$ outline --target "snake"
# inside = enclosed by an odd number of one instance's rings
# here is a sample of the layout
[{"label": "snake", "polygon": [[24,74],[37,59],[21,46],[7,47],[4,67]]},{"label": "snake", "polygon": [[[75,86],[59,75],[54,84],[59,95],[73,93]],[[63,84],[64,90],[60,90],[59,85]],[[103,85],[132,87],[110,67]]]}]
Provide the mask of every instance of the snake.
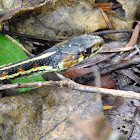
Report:
[{"label": "snake", "polygon": [[103,38],[99,37],[101,36],[96,36],[88,34],[84,34],[72,38],[57,44],[56,44],[50,48],[39,54],[35,56],[27,58],[27,59],[20,61],[12,63],[5,65],[0,66],[0,81],[8,79],[14,79],[20,77],[38,74],[41,73],[49,72],[60,71],[67,69],[79,63],[93,55],[96,54],[101,47],[100,47],[104,42]]}]

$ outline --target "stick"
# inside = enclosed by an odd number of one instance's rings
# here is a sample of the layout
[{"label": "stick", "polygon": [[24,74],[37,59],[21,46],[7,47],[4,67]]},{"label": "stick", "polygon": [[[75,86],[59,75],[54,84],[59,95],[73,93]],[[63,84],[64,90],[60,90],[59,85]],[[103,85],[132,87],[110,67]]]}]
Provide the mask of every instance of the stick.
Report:
[{"label": "stick", "polygon": [[3,90],[13,88],[22,88],[37,87],[35,88],[44,87],[67,87],[72,89],[75,90],[93,93],[105,94],[108,95],[119,96],[123,97],[136,99],[140,100],[140,93],[135,92],[131,91],[116,90],[112,89],[108,89],[95,87],[83,85],[76,83],[75,82],[71,80],[65,79],[66,80],[58,81],[49,81],[41,82],[25,83],[9,84],[2,85],[0,88],[0,90]]}]

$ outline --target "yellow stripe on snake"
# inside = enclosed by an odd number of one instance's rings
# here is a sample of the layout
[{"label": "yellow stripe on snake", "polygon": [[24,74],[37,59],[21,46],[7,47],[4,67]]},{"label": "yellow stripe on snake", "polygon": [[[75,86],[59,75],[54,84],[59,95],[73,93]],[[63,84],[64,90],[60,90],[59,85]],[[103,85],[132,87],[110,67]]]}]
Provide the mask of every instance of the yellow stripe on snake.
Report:
[{"label": "yellow stripe on snake", "polygon": [[0,80],[11,79],[13,79],[19,77],[26,76],[34,74],[42,73],[47,72],[60,71],[66,69],[67,69],[82,61],[86,59],[92,55],[98,52],[99,49],[101,44],[103,43],[103,39],[101,37],[97,36],[90,35],[84,34],[86,35],[81,35],[68,40],[61,43],[59,43],[48,49],[42,53],[36,56],[29,58],[25,60],[21,61],[6,65],[0,66]]}]

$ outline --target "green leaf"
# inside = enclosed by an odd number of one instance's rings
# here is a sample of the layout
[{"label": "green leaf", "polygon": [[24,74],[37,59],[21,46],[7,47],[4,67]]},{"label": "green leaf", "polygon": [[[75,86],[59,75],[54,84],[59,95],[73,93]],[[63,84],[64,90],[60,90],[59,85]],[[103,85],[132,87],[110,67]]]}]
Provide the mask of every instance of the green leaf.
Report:
[{"label": "green leaf", "polygon": [[[40,81],[45,81],[43,77],[41,76],[43,75],[33,75],[35,76],[31,76],[22,78],[15,79],[10,81],[12,81],[12,83],[26,83]],[[35,89],[33,88],[21,88],[16,90],[20,91],[18,92],[23,92],[28,91],[32,89]]]},{"label": "green leaf", "polygon": [[28,57],[22,50],[9,40],[3,35],[0,34],[0,65],[2,65],[15,62],[25,59],[29,58]]},{"label": "green leaf", "polygon": [[[19,61],[23,60],[28,58],[28,56],[17,46],[5,37],[4,35],[0,34],[0,65],[3,65]],[[20,78],[12,80],[10,81],[13,83],[19,83],[19,82],[21,83],[26,82],[24,83],[31,82],[40,81],[44,81],[43,77],[40,75],[35,75],[37,76],[32,76],[24,78]],[[32,89],[34,88],[21,88],[23,89],[18,89],[19,92],[22,92],[27,91]]]}]

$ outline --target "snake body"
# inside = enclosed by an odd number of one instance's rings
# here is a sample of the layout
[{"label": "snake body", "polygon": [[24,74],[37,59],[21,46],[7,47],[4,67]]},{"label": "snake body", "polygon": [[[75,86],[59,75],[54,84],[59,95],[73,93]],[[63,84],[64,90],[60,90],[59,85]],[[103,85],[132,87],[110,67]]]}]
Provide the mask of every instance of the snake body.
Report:
[{"label": "snake body", "polygon": [[81,35],[68,40],[61,43],[59,43],[48,49],[42,53],[36,56],[29,58],[25,60],[13,63],[6,65],[0,66],[0,80],[11,79],[16,78],[22,76],[35,74],[40,73],[56,71],[60,71],[66,69],[67,69],[82,61],[92,55],[96,53],[99,49],[99,44],[100,46],[103,42],[103,40],[101,37],[97,36],[88,35],[84,34],[86,35]]}]

